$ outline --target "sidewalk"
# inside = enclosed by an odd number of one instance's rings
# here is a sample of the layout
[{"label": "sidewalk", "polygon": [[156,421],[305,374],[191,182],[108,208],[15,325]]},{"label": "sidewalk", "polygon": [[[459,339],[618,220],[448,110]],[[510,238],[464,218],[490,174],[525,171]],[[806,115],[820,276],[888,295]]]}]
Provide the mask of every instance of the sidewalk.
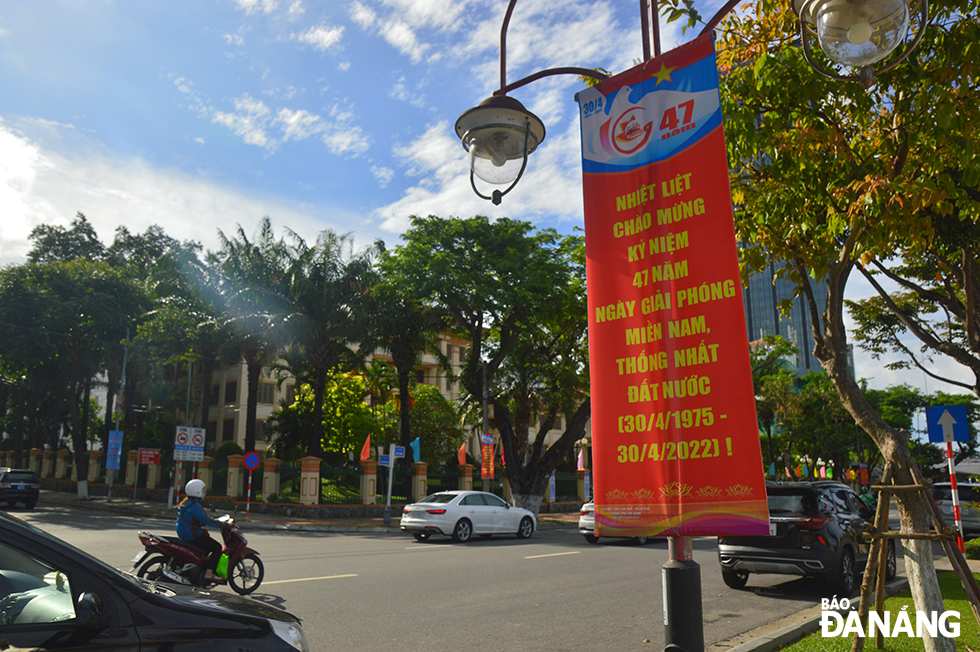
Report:
[{"label": "sidewalk", "polygon": [[[705,652],[772,652],[818,630],[821,610],[820,604],[707,647]],[[310,532],[360,533],[401,533],[398,525],[400,514],[399,508],[392,508],[391,524],[386,526],[381,517],[303,519],[252,513],[246,518],[244,512],[232,514],[241,530],[272,530]],[[42,490],[39,505],[58,505],[86,509],[109,511],[120,514],[171,521],[175,518],[176,509],[167,509],[166,504],[146,501],[134,501],[130,498],[116,497],[109,501],[104,497],[95,497],[89,500],[79,500],[74,494]],[[577,529],[578,512],[539,514],[538,529]],[[907,589],[908,579],[900,577],[886,586],[887,596]],[[937,558],[937,569],[949,568],[951,562],[945,557]],[[980,560],[967,560],[971,571],[980,573]]]}]

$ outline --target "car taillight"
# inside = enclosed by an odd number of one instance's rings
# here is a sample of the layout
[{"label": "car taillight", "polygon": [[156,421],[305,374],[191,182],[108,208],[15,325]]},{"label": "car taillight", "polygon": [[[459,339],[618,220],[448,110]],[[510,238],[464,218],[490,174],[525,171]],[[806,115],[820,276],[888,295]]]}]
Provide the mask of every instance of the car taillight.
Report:
[{"label": "car taillight", "polygon": [[411,510],[409,507],[405,507],[403,510],[403,513],[406,514],[411,512]]},{"label": "car taillight", "polygon": [[0,483],[0,488],[9,488],[11,487],[11,483],[7,482],[3,482],[5,483]]},{"label": "car taillight", "polygon": [[799,525],[804,528],[809,529],[813,529],[815,530],[824,528],[830,521],[830,517],[822,516],[814,516],[800,522]]},{"label": "car taillight", "polygon": [[580,511],[580,513],[581,516],[585,516],[589,514],[591,512],[588,510],[584,510]]},{"label": "car taillight", "polygon": [[429,509],[431,510],[427,510],[426,509],[427,513],[434,514],[444,514],[446,513],[446,509]]}]

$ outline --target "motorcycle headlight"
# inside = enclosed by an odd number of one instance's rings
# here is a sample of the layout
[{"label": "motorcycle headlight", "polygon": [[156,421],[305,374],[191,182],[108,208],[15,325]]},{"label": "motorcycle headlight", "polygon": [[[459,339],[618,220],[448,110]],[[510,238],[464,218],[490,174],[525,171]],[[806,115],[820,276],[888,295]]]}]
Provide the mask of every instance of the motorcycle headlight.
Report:
[{"label": "motorcycle headlight", "polygon": [[304,652],[309,652],[309,647],[302,629],[298,622],[287,622],[276,620],[269,620],[273,630],[276,635],[299,651]]}]

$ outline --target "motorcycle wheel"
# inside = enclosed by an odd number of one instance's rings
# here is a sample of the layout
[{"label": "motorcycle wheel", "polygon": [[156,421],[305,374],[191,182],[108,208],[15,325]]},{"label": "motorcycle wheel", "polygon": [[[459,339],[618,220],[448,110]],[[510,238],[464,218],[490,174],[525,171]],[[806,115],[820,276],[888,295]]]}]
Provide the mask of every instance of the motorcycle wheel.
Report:
[{"label": "motorcycle wheel", "polygon": [[251,593],[256,590],[261,583],[264,577],[264,566],[258,556],[253,554],[248,554],[236,562],[233,568],[229,568],[228,581],[231,588],[240,595],[246,595]]},{"label": "motorcycle wheel", "polygon": [[144,561],[137,570],[136,575],[139,577],[154,581],[160,580],[167,581],[169,580],[161,573],[161,569],[165,568],[169,566],[170,559],[163,555],[153,555]]}]

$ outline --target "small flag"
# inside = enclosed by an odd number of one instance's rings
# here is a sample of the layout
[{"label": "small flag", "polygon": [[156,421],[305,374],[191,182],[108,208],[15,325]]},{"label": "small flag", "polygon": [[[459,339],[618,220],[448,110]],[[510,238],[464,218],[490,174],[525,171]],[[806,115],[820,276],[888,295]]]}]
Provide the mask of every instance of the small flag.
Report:
[{"label": "small flag", "polygon": [[825,478],[827,477],[826,468],[827,467],[824,466],[820,467],[820,476],[821,478]]},{"label": "small flag", "polygon": [[775,462],[771,462],[769,467],[769,471],[768,475],[775,478],[776,472]]},{"label": "small flag", "polygon": [[417,436],[410,444],[410,447],[412,451],[413,455],[413,462],[421,462],[420,447],[420,440]]},{"label": "small flag", "polygon": [[370,435],[368,435],[364,444],[361,450],[360,459],[362,462],[370,459]]},{"label": "small flag", "polygon": [[458,450],[457,454],[457,458],[460,465],[466,464],[466,445],[465,440]]},{"label": "small flag", "polygon": [[585,470],[584,461],[584,447],[580,449],[578,457],[577,470]]}]

